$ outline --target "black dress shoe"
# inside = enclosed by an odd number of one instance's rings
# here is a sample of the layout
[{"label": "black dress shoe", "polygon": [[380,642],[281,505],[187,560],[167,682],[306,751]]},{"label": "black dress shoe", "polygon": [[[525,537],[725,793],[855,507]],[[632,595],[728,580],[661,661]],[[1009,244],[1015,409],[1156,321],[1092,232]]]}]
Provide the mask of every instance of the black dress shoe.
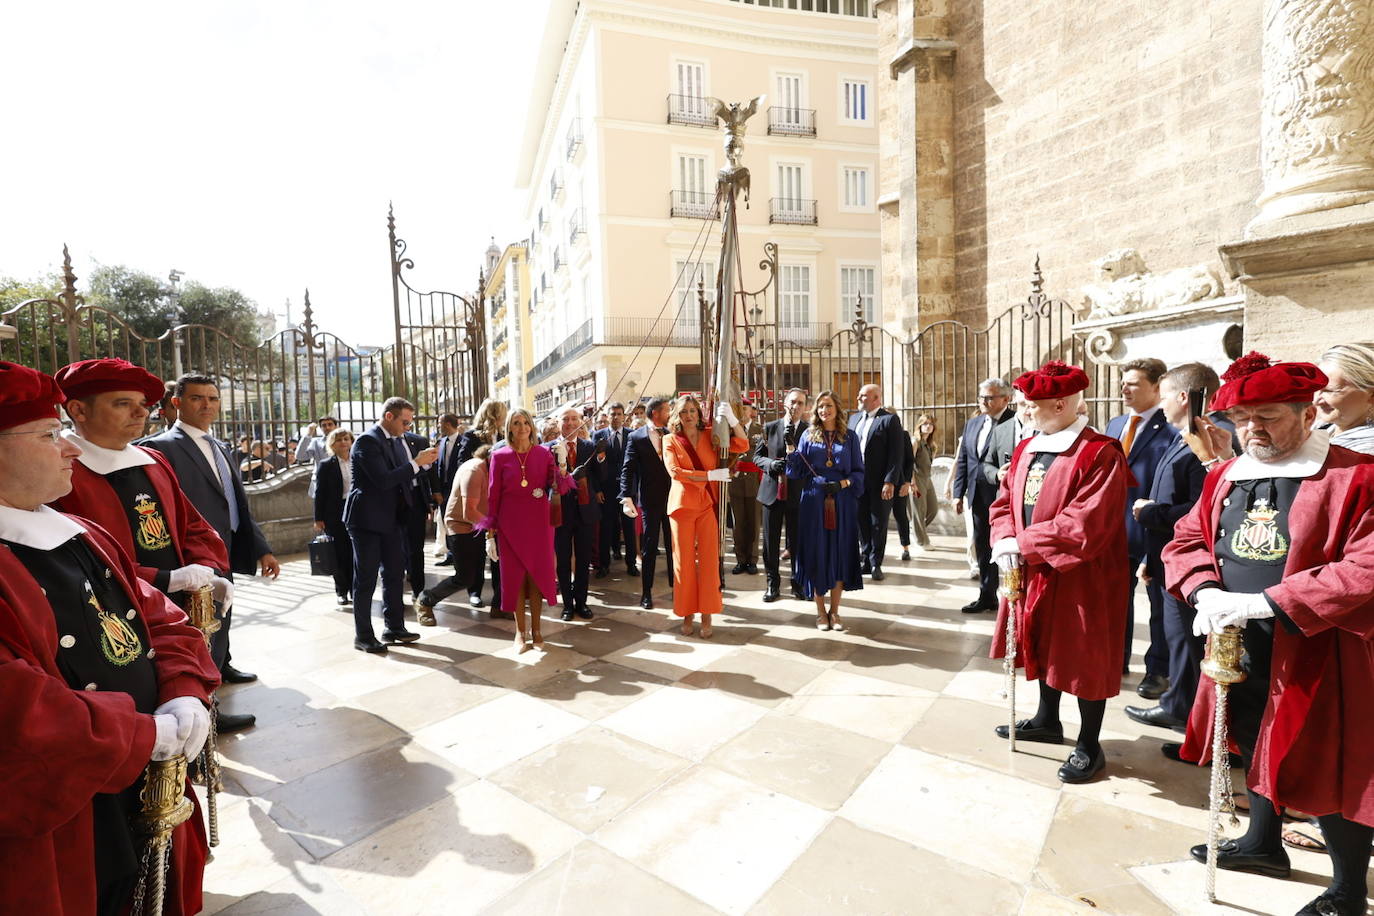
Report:
[{"label": "black dress shoe", "polygon": [[449,566],[453,565],[453,561],[450,557],[446,557],[442,559],[437,561],[436,564],[438,566]]},{"label": "black dress shoe", "polygon": [[1079,748],[1075,748],[1068,759],[1059,769],[1057,774],[1060,781],[1069,784],[1083,783],[1093,778],[1105,768],[1105,753],[1100,747],[1096,755],[1090,758],[1086,752]]},{"label": "black dress shoe", "polygon": [[383,632],[381,636],[383,642],[390,643],[408,643],[416,641],[420,639],[420,635],[402,628],[401,630],[393,631],[388,630]]},{"label": "black dress shoe", "polygon": [[1142,724],[1174,729],[1186,726],[1186,722],[1173,716],[1159,706],[1146,708],[1144,707],[1126,706],[1125,711],[1129,718]]},{"label": "black dress shoe", "polygon": [[1166,692],[1169,686],[1169,679],[1163,675],[1155,674],[1147,674],[1141,681],[1136,690],[1137,694],[1145,699],[1156,700]]},{"label": "black dress shoe", "polygon": [[492,619],[513,620],[515,615],[511,612],[505,611],[499,607],[492,606],[489,611],[489,617]]},{"label": "black dress shoe", "polygon": [[[1220,869],[1248,872],[1274,878],[1287,878],[1291,870],[1290,861],[1286,852],[1281,849],[1273,853],[1250,854],[1238,852],[1238,842],[1232,838],[1219,843],[1217,864]],[[1190,855],[1197,861],[1205,863],[1207,859],[1207,844],[1197,844],[1190,849]]]},{"label": "black dress shoe", "polygon": [[746,568],[746,572],[751,575],[755,575],[758,574],[758,568],[757,564],[751,562],[747,564]]},{"label": "black dress shoe", "polygon": [[[1181,749],[1182,745],[1179,743],[1164,743],[1160,749],[1162,754],[1167,758],[1174,761],[1196,765],[1195,761],[1187,760],[1181,757]],[[1232,753],[1228,755],[1228,762],[1231,768],[1239,768],[1243,766],[1243,761],[1240,755]]]},{"label": "black dress shoe", "polygon": [[599,580],[604,579],[610,574],[606,567],[596,567],[594,573],[595,578]]},{"label": "black dress shoe", "polygon": [[794,600],[805,601],[809,600],[803,592],[801,588],[794,586],[791,590],[791,596]]},{"label": "black dress shoe", "polygon": [[[1016,722],[1016,740],[1021,741],[1056,744],[1063,744],[1063,734],[1062,725],[1055,729],[1039,726],[1034,726],[1031,719],[1023,719]],[[1007,725],[997,725],[994,732],[1001,738],[1007,738],[1009,730]]]},{"label": "black dress shoe", "polygon": [[227,663],[222,670],[222,682],[231,684],[246,683],[258,680],[257,674],[242,671]]},{"label": "black dress shoe", "polygon": [[246,729],[255,725],[256,719],[253,714],[237,714],[220,712],[217,716],[216,723],[217,732],[222,734]]},{"label": "black dress shoe", "polygon": [[738,563],[733,568],[730,572],[734,575],[742,574],[747,570],[746,564]]},{"label": "black dress shoe", "polygon": [[881,568],[874,568],[871,574],[871,579],[874,581],[881,581],[885,579],[885,575]]},{"label": "black dress shoe", "polygon": [[967,614],[971,614],[991,611],[995,611],[998,609],[996,604],[992,604],[978,599],[961,608],[961,612]]},{"label": "black dress shoe", "polygon": [[387,653],[387,646],[373,637],[366,638],[355,638],[354,643],[355,649],[369,653],[382,654]]},{"label": "black dress shoe", "polygon": [[580,618],[584,620],[589,620],[593,618],[593,613],[584,605],[577,608],[575,613]]},{"label": "black dress shoe", "polygon": [[566,622],[574,620],[574,611],[569,607],[565,607],[560,616],[561,620]]},{"label": "black dress shoe", "polygon": [[1363,894],[1358,898],[1335,895],[1329,890],[1307,904],[1297,912],[1296,916],[1364,916],[1366,909]]},{"label": "black dress shoe", "polygon": [[768,603],[776,602],[779,598],[779,595],[776,589],[770,589],[766,590],[762,598],[763,602]]},{"label": "black dress shoe", "polygon": [[629,576],[636,576],[640,575],[639,569],[636,565],[632,564],[627,564],[626,574]]},{"label": "black dress shoe", "polygon": [[872,570],[872,566],[867,562],[862,562],[860,568],[860,573],[863,575],[867,575],[871,574]]},{"label": "black dress shoe", "polygon": [[653,600],[651,595],[645,594],[640,599],[639,605],[642,609],[649,610],[655,609],[654,608]]}]

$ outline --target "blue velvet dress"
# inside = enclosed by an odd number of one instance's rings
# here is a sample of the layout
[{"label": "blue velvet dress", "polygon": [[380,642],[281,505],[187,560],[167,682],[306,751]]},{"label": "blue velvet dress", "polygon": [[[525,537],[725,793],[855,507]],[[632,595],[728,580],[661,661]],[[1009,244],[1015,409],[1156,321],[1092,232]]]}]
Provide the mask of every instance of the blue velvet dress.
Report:
[{"label": "blue velvet dress", "polygon": [[[802,487],[796,536],[792,548],[799,581],[806,597],[827,593],[839,583],[847,590],[862,589],[857,523],[858,503],[864,487],[864,473],[857,435],[847,429],[828,453],[826,443],[813,441],[809,431],[803,434],[797,450],[787,457],[786,473],[789,479]],[[836,529],[827,531],[824,524],[824,483],[848,479],[851,485],[835,493]],[[833,466],[827,467],[827,460],[833,460]]]}]

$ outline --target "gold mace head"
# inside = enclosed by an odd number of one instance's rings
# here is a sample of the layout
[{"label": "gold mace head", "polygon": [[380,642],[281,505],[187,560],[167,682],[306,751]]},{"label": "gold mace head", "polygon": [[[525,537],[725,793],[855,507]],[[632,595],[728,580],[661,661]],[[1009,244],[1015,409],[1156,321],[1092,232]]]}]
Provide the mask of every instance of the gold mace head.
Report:
[{"label": "gold mace head", "polygon": [[193,804],[185,795],[187,768],[186,758],[179,754],[162,761],[151,761],[145,771],[144,785],[140,792],[141,807],[139,813],[131,819],[136,832],[144,836],[169,835],[174,828],[190,818],[194,810]]},{"label": "gold mace head", "polygon": [[1243,637],[1243,629],[1237,626],[1228,626],[1220,633],[1212,634],[1209,640],[1207,654],[1201,665],[1202,672],[1218,684],[1229,686],[1246,680],[1247,674],[1241,669],[1241,662],[1244,650]]},{"label": "gold mace head", "polygon": [[999,593],[1010,602],[1020,601],[1023,595],[1023,568],[1018,565],[1010,569],[1004,569],[1000,571],[1000,580]]},{"label": "gold mace head", "polygon": [[188,592],[185,610],[192,625],[201,631],[208,647],[212,634],[220,629],[221,623],[215,614],[215,610],[212,586],[207,585]]}]

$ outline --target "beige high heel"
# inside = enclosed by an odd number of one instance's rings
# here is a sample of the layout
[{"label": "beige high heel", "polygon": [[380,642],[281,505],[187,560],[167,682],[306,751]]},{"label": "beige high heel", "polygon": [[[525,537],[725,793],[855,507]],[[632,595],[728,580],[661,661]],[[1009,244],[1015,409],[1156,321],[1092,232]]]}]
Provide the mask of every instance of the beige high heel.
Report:
[{"label": "beige high heel", "polygon": [[683,619],[683,621],[680,632],[684,636],[689,637],[693,635],[694,615],[686,615]]},{"label": "beige high heel", "polygon": [[710,639],[713,632],[711,619],[712,615],[703,613],[701,616],[702,620],[699,632],[700,637],[704,639]]}]

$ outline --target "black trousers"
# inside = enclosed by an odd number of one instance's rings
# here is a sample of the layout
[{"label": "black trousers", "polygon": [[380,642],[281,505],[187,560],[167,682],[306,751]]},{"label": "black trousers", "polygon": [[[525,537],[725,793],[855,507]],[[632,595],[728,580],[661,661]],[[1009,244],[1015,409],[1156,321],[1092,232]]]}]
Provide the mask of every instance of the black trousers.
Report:
[{"label": "black trousers", "polygon": [[577,506],[564,506],[564,524],[555,529],[555,544],[557,576],[564,609],[578,610],[585,609],[588,591],[589,569],[593,556],[594,547],[595,523],[583,520],[576,515]]},{"label": "black trousers", "polygon": [[335,560],[335,571],[333,576],[337,597],[351,599],[353,591],[353,545],[347,529],[341,525],[327,527],[326,531],[333,540],[333,549]]},{"label": "black trousers", "polygon": [[[1150,642],[1144,657],[1147,675],[1168,676],[1170,667],[1168,645],[1164,629],[1164,590],[1161,577],[1156,576],[1145,586],[1150,607],[1149,620]],[[1131,579],[1127,600],[1127,622],[1125,634],[1125,649],[1123,670],[1130,662],[1135,617],[1134,599],[1137,582],[1136,572],[1141,564],[1141,557],[1131,557],[1130,561]]]},{"label": "black trousers", "polygon": [[379,574],[382,582],[382,615],[387,630],[396,631],[404,629],[403,589],[406,561],[406,551],[401,524],[396,531],[385,533],[355,528],[349,530],[354,549],[354,604],[355,634],[359,639],[376,638],[372,622],[371,606]]},{"label": "black trousers", "polygon": [[[446,545],[449,553],[454,559],[453,573],[439,582],[424,589],[417,600],[432,607],[436,605],[461,589],[469,589],[475,579],[479,578],[486,561],[486,536],[484,531],[475,531],[464,534],[446,534]],[[499,596],[499,583],[497,587]]]},{"label": "black trousers", "polygon": [[872,491],[866,491],[861,498],[858,510],[858,529],[862,561],[874,569],[880,569],[884,559],[888,528],[892,509],[892,500],[883,500],[880,495],[883,482],[877,481]]},{"label": "black trousers", "polygon": [[613,549],[623,547],[623,554],[628,566],[632,565],[636,543],[634,519],[627,517],[619,500],[608,495],[601,507],[602,513],[599,529],[599,537],[598,568],[609,569]]},{"label": "black trousers", "polygon": [[893,516],[895,517],[900,545],[907,549],[910,545],[910,520],[911,498],[897,495],[891,503]]},{"label": "black trousers", "polygon": [[[763,505],[763,554],[767,589],[775,592],[780,590],[781,550],[784,534],[788,545],[792,543],[795,535],[799,506],[799,501],[776,500],[772,505]],[[800,587],[796,574],[795,557],[789,563],[789,579],[794,587]]]},{"label": "black trousers", "polygon": [[974,545],[979,567],[979,581],[980,585],[979,602],[985,605],[997,605],[998,568],[991,558],[990,504],[971,501],[967,511],[972,512]]},{"label": "black trousers", "polygon": [[648,595],[652,593],[654,583],[660,536],[666,548],[666,564],[669,586],[673,584],[672,544],[671,531],[665,505],[657,507],[639,506],[643,521],[643,530],[640,536],[640,552],[642,593]]},{"label": "black trousers", "polygon": [[1243,637],[1244,649],[1241,668],[1248,674],[1245,680],[1229,688],[1228,702],[1230,716],[1229,733],[1239,749],[1247,772],[1250,766],[1269,693],[1275,618],[1259,620],[1251,620],[1246,623]]},{"label": "black trousers", "polygon": [[1169,656],[1168,673],[1171,682],[1167,691],[1160,697],[1159,704],[1166,712],[1176,718],[1185,720],[1189,717],[1200,678],[1200,664],[1204,654],[1205,638],[1194,636],[1192,626],[1196,611],[1191,606],[1165,592],[1163,606],[1163,624]]},{"label": "black trousers", "polygon": [[425,564],[424,547],[430,514],[430,505],[420,505],[418,490],[415,504],[407,511],[404,536],[406,557],[406,573],[409,579],[412,595],[418,595],[425,588]]}]

